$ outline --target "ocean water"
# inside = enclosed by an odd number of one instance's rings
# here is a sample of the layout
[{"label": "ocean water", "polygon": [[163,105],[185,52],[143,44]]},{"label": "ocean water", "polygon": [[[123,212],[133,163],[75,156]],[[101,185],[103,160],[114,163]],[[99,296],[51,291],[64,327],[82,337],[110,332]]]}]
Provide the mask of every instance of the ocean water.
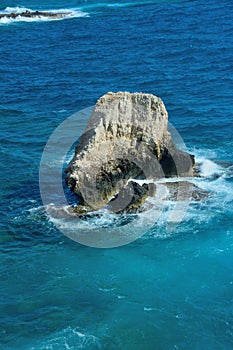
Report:
[{"label": "ocean water", "polygon": [[[86,349],[158,350],[193,349],[229,350],[233,348],[233,165],[232,152],[233,106],[232,102],[233,80],[233,29],[232,22],[233,0],[153,1],[72,1],[68,2],[51,0],[44,3],[19,1],[0,1],[0,12],[16,12],[22,9],[68,11],[69,15],[64,20],[0,20],[0,91],[1,143],[1,203],[0,240],[1,244],[0,325],[0,347],[5,350]],[[182,137],[188,149],[200,163],[202,178],[193,180],[195,184],[210,193],[209,197],[199,202],[191,202],[181,223],[170,234],[166,229],[166,214],[144,236],[130,244],[112,249],[99,249],[83,246],[64,236],[49,218],[42,204],[39,187],[39,169],[42,152],[49,137],[56,127],[73,113],[93,105],[99,97],[109,91],[140,91],[152,93],[162,98],[169,113],[169,120]]]}]

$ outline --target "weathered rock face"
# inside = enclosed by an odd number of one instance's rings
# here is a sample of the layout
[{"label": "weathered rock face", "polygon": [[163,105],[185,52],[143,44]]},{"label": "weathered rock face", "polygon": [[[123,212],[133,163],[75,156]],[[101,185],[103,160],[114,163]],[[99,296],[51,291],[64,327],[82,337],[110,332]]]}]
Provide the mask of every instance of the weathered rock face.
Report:
[{"label": "weathered rock face", "polygon": [[[120,192],[130,178],[158,179],[163,177],[178,176],[192,176],[194,160],[190,155],[177,149],[167,129],[168,115],[164,105],[161,99],[151,94],[119,92],[117,93],[108,93],[98,100],[88,124],[86,131],[81,137],[75,151],[75,155],[66,170],[66,181],[69,187],[78,195],[80,204],[87,205],[93,209],[97,209],[105,205]],[[135,201],[133,192],[128,190],[129,194],[125,201],[124,207]],[[142,191],[142,198],[145,198],[145,187]],[[138,206],[140,201],[136,200]]]}]

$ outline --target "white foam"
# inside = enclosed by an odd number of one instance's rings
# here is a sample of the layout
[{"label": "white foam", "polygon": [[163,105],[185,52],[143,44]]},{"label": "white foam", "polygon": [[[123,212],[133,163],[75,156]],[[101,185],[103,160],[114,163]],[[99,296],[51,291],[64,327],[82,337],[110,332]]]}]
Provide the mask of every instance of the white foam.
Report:
[{"label": "white foam", "polygon": [[[0,24],[12,24],[20,22],[39,22],[56,21],[73,18],[86,17],[90,15],[86,12],[84,12],[79,9],[56,9],[58,10],[52,9],[47,9],[49,10],[39,11],[41,12],[60,13],[64,13],[65,15],[64,17],[60,18],[49,17],[39,16],[41,15],[31,17],[17,16],[16,18],[12,18],[4,17],[0,19]],[[2,13],[8,14],[11,13],[21,13],[27,11],[34,12],[36,11],[25,7],[7,7]]]},{"label": "white foam", "polygon": [[8,7],[2,12],[5,13],[11,13],[15,12],[13,13],[18,13],[26,11],[33,11],[28,8],[24,7]]},{"label": "white foam", "polygon": [[122,295],[117,295],[117,298],[121,300],[121,299],[125,299],[126,297]]},{"label": "white foam", "polygon": [[115,288],[103,288],[99,287],[99,290],[103,292],[110,292],[115,290]]},{"label": "white foam", "polygon": [[216,175],[222,175],[224,171],[224,169],[220,166],[211,160],[203,158],[197,158],[197,162],[200,163],[200,167],[201,175],[205,177],[210,177]]},{"label": "white foam", "polygon": [[144,311],[148,312],[151,311],[155,311],[156,309],[157,308],[148,307],[144,307]]},{"label": "white foam", "polygon": [[[96,348],[100,348],[100,343],[99,339],[95,336],[90,334],[86,334],[78,328],[80,327],[74,328],[68,327],[55,333],[48,337],[45,341],[41,343],[38,341],[36,345],[30,348],[33,350],[39,350],[54,349],[58,347],[64,349],[77,349]],[[74,346],[75,343],[75,348]]]},{"label": "white foam", "polygon": [[[227,179],[231,179],[233,171],[232,166],[224,167],[219,165],[209,158],[199,154],[196,157],[196,162],[200,164],[201,174],[201,178],[175,178],[155,180],[141,180],[129,179],[140,185],[154,183],[156,186],[155,196],[148,198],[142,208],[146,210],[134,216],[125,214],[121,222],[121,216],[118,214],[111,213],[106,209],[98,211],[95,215],[89,217],[84,220],[80,219],[73,213],[74,221],[68,207],[59,208],[51,204],[48,211],[51,215],[50,220],[64,233],[71,238],[78,241],[78,236],[89,236],[95,239],[95,235],[101,231],[101,240],[111,235],[119,239],[130,236],[136,239],[146,232],[145,239],[149,237],[161,238],[165,238],[178,231],[171,231],[169,227],[179,222],[192,220],[198,223],[205,223],[212,219],[214,216],[229,210],[233,198],[232,183]],[[169,188],[163,183],[172,182],[180,182],[186,181],[191,182],[206,191],[210,192],[210,196],[193,205],[188,194],[187,198],[179,195],[175,200],[169,197]]]}]

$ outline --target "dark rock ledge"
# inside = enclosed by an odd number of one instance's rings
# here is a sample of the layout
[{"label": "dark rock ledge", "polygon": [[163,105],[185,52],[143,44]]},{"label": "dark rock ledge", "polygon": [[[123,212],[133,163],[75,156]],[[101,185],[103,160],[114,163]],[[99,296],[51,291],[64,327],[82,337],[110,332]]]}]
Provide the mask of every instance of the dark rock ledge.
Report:
[{"label": "dark rock ledge", "polygon": [[10,18],[14,19],[18,17],[24,17],[28,18],[39,17],[47,17],[57,19],[64,18],[70,13],[66,12],[56,12],[58,13],[50,12],[36,11],[32,11],[26,10],[26,11],[18,13],[14,12],[6,14],[4,13],[0,13],[0,19],[3,18]]}]

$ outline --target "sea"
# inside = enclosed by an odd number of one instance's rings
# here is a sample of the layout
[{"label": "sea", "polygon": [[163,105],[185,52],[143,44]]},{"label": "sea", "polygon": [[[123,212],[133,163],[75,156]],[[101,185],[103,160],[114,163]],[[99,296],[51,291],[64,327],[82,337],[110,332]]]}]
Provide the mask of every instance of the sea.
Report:
[{"label": "sea", "polygon": [[[64,19],[39,18],[27,19],[21,17],[0,19],[0,83],[1,153],[0,290],[0,348],[4,350],[61,350],[65,349],[146,350],[233,350],[233,140],[233,0],[148,1],[126,0],[100,1],[90,0],[49,0],[45,2],[36,0],[0,0],[0,13],[27,11],[55,11],[68,13]],[[167,230],[166,214],[169,209],[169,202],[160,217],[143,235],[131,243],[106,249],[84,245],[64,235],[47,213],[40,194],[39,173],[42,155],[47,141],[59,125],[73,114],[94,105],[98,98],[109,91],[122,91],[152,93],[164,100],[169,116],[169,121],[179,134],[187,149],[200,165],[201,177],[191,180],[209,195],[199,201],[190,201],[182,218],[173,230]],[[111,231],[111,218],[104,223],[105,234]],[[84,118],[80,123],[88,123]]]}]

